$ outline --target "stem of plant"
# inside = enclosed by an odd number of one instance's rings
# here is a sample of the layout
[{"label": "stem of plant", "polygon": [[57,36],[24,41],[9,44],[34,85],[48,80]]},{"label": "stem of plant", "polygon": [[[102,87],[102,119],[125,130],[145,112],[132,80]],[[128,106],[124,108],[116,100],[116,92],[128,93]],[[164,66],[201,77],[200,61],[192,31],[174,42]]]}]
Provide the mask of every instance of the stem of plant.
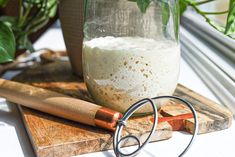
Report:
[{"label": "stem of plant", "polygon": [[201,5],[211,2],[216,1],[214,0],[204,0],[206,1],[202,1],[194,3],[196,5]]},{"label": "stem of plant", "polygon": [[229,12],[228,9],[227,11],[215,12],[205,12],[201,11],[202,14],[212,15],[216,15],[225,14]]},{"label": "stem of plant", "polygon": [[32,26],[33,27],[28,28],[30,29],[26,31],[28,32],[25,32],[26,37],[27,36],[41,28],[45,25],[46,25],[49,20],[49,18],[45,18],[45,16],[43,20],[42,18],[40,21],[39,20],[37,24]]},{"label": "stem of plant", "polygon": [[28,19],[26,23],[28,24],[24,27],[24,30],[28,30],[29,28],[32,24],[33,22],[34,24],[34,20],[42,17],[43,15],[44,14],[40,11],[36,12],[33,16],[32,14],[31,18]]},{"label": "stem of plant", "polygon": [[25,12],[25,13],[21,19],[20,22],[19,26],[22,27],[25,23],[25,22],[29,15],[33,6],[32,4],[29,4]]},{"label": "stem of plant", "polygon": [[23,0],[19,0],[19,19],[21,19],[23,15],[24,10],[22,9],[24,9],[23,6]]},{"label": "stem of plant", "polygon": [[221,32],[224,33],[224,32],[218,29],[211,21],[204,13],[203,15],[203,12],[198,8],[197,7],[195,4],[191,3],[188,4],[195,9],[195,11],[205,18],[205,19],[212,27]]}]

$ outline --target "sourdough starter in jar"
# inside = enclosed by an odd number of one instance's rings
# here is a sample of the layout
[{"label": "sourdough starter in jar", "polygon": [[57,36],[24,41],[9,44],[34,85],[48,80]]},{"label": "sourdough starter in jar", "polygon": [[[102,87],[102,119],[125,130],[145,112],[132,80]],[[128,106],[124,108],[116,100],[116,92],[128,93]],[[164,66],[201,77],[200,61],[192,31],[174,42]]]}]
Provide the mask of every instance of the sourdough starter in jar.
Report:
[{"label": "sourdough starter in jar", "polygon": [[[156,40],[137,37],[101,37],[84,42],[83,51],[83,65],[85,81],[89,92],[97,103],[120,112],[125,112],[128,107],[137,101],[143,98],[149,98],[164,95],[172,95],[176,87],[179,73],[180,55],[180,49],[177,43],[166,40],[154,41]],[[138,113],[144,113],[151,112],[152,108],[150,106],[141,108]]]}]

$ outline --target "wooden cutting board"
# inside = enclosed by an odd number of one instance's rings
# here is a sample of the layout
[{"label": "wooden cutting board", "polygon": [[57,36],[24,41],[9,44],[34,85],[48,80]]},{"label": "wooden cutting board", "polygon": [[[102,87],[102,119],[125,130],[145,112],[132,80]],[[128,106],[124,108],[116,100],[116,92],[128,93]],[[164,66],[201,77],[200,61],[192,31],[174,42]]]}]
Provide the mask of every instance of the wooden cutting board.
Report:
[{"label": "wooden cutting board", "polygon": [[[112,137],[113,133],[105,130],[85,125],[60,118],[56,117],[34,110],[19,106],[25,126],[27,130],[36,154],[39,157],[66,157],[93,152],[107,150],[112,148]],[[52,62],[41,64],[37,64],[24,71],[24,72],[14,78],[15,81],[21,82],[66,94],[73,97],[89,101],[92,101],[83,82],[83,80],[72,75],[72,71],[69,63],[64,61],[59,61],[57,60]],[[198,113],[200,125],[199,126],[199,133],[202,134],[225,129],[231,126],[232,120],[232,113],[227,109],[179,84],[178,86],[175,95],[179,96],[191,102],[194,106]],[[129,133],[137,135],[140,139],[144,139],[150,130],[152,125],[151,118],[153,116],[147,116],[131,119],[128,123],[128,133],[126,130],[125,134]],[[159,112],[159,116],[175,116],[189,113],[189,110],[184,105],[171,101],[161,109],[161,115]],[[153,139],[151,141],[156,141],[169,139],[172,135],[172,127],[167,121],[159,124]],[[185,127],[184,130],[189,132],[193,132],[193,118],[182,121]],[[130,140],[127,144],[128,146],[133,144]]]}]

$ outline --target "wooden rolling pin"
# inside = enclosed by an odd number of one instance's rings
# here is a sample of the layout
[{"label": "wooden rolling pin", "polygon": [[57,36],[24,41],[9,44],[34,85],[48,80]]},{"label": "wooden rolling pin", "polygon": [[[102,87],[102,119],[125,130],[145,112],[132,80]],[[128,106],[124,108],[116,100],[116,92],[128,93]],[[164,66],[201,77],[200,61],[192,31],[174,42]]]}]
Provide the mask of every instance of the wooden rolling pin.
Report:
[{"label": "wooden rolling pin", "polygon": [[116,123],[122,116],[122,114],[116,111],[103,107],[99,106],[95,104],[78,99],[72,98],[68,96],[64,95],[51,91],[39,88],[24,84],[6,80],[0,78],[0,96],[5,98],[9,101],[37,110],[57,116],[85,124],[101,127],[110,130],[115,130]]}]

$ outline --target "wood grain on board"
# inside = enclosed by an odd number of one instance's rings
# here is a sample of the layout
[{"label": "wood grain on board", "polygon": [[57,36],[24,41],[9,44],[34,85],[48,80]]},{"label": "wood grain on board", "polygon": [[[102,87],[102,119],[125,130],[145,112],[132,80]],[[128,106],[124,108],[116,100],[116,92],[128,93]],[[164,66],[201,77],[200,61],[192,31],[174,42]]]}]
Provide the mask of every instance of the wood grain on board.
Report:
[{"label": "wood grain on board", "polygon": [[[112,137],[113,133],[105,130],[85,125],[64,119],[56,117],[34,110],[23,107],[20,108],[25,125],[36,153],[38,157],[66,157],[93,152],[111,149],[112,147]],[[51,90],[88,101],[92,101],[87,91],[82,79],[75,76],[73,74],[69,63],[64,61],[56,61],[45,64],[37,64],[31,67],[13,79],[16,81]],[[174,94],[191,102],[197,110],[199,118],[199,133],[207,133],[228,128],[232,122],[232,114],[227,109],[179,84]],[[136,134],[140,139],[144,140],[148,134],[152,126],[151,120],[152,116],[147,116],[145,117],[134,118],[128,121],[128,128],[124,134]],[[177,102],[170,101],[168,104],[163,106],[160,111],[161,115],[159,116],[175,116],[190,113],[188,109],[183,105]],[[167,121],[159,124],[156,132],[152,141],[156,141],[168,139],[172,136],[172,127]],[[192,117],[183,121],[184,131],[193,132],[193,125],[194,121]],[[126,145],[132,145],[133,141],[129,141]]]}]

